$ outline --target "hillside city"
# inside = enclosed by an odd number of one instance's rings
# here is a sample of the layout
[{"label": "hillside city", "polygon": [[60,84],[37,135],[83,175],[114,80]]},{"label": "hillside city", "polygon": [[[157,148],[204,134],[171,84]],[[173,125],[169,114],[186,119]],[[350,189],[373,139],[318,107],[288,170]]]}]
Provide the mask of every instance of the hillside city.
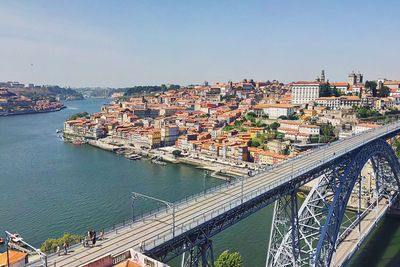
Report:
[{"label": "hillside city", "polygon": [[165,160],[177,160],[207,165],[233,166],[254,169],[284,161],[310,148],[335,141],[382,125],[398,115],[400,106],[400,81],[381,79],[374,81],[365,81],[362,73],[350,72],[346,81],[330,82],[326,79],[324,69],[315,81],[300,81],[284,84],[277,81],[255,81],[248,78],[238,82],[216,83],[210,86],[206,81],[203,85],[183,87],[139,97],[130,97],[120,92],[113,94],[113,101],[108,105],[102,106],[101,111],[85,116],[78,116],[64,123],[64,136],[66,140],[84,142],[104,148],[108,145],[125,148],[132,148],[139,152],[148,151],[153,155],[159,155]]},{"label": "hillside city", "polygon": [[49,112],[58,111],[65,108],[64,104],[60,101],[79,100],[83,99],[83,95],[70,88],[62,88],[58,86],[40,85],[36,85],[31,83],[25,84],[18,82],[10,82],[0,82],[0,116],[25,114]]}]

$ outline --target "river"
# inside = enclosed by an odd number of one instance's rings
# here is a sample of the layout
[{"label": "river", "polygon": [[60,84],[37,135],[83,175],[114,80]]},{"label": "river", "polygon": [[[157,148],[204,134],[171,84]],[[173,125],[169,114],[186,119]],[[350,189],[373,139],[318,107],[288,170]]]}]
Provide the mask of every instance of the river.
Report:
[{"label": "river", "polygon": [[[202,190],[204,186],[204,172],[190,166],[169,164],[165,167],[152,164],[148,160],[130,161],[121,156],[86,145],[78,146],[62,142],[57,136],[56,129],[63,128],[63,121],[74,113],[86,111],[90,113],[99,111],[101,105],[109,101],[104,99],[89,99],[87,100],[65,102],[67,108],[61,111],[49,113],[0,117],[0,237],[6,230],[19,233],[31,244],[38,246],[47,238],[61,236],[64,232],[85,233],[89,228],[100,229],[130,218],[132,214],[130,195],[133,190],[169,201],[174,201]],[[246,267],[264,266],[273,207],[272,204],[213,238],[216,256],[226,249],[240,252]],[[389,266],[400,259],[400,221],[393,219],[385,219],[352,261],[352,266]],[[149,201],[140,201],[135,206],[135,213],[155,208],[157,204]],[[208,188],[222,182],[213,178],[206,178],[205,184]],[[173,261],[172,266],[178,266],[177,261]]]}]

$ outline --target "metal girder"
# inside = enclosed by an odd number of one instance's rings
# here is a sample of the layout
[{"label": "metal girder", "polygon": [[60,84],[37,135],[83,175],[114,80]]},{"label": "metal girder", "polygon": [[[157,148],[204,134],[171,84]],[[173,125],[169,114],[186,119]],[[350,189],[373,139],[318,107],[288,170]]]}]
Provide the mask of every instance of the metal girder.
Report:
[{"label": "metal girder", "polygon": [[222,231],[272,203],[276,200],[291,193],[302,185],[314,179],[315,179],[323,173],[324,169],[323,167],[319,167],[308,172],[298,176],[286,183],[264,193],[252,199],[242,203],[242,204],[225,212],[202,224],[179,235],[172,239],[165,242],[160,245],[149,250],[145,249],[144,253],[149,256],[164,262],[166,262],[188,251],[202,243],[205,239],[209,239],[216,234]]},{"label": "metal girder", "polygon": [[[351,153],[327,166],[323,174],[319,176],[316,184],[312,189],[298,212],[299,236],[299,255],[293,264],[293,252],[287,249],[292,243],[292,234],[290,228],[282,237],[278,229],[283,229],[278,223],[285,214],[279,207],[286,201],[284,198],[277,201],[271,232],[270,250],[267,259],[267,266],[329,266],[337,244],[338,237],[345,214],[346,207],[353,190],[358,192],[359,198],[361,193],[361,182],[360,173],[365,164],[370,160],[376,175],[376,186],[380,194],[390,195],[391,192],[396,191],[400,188],[399,183],[400,165],[390,146],[383,140],[376,140]],[[359,188],[353,189],[356,182],[360,183]],[[286,221],[292,218],[286,214]]]},{"label": "metal girder", "polygon": [[[298,250],[299,255],[294,263],[292,261],[291,251],[280,249],[277,251],[280,253],[273,255],[274,251],[270,249],[268,255],[267,266],[310,266],[310,259],[309,255],[312,255],[315,245],[319,238],[321,225],[328,212],[330,204],[329,200],[333,199],[333,194],[339,185],[339,176],[343,173],[342,169],[351,161],[351,155],[347,155],[332,163],[327,165],[319,175],[317,179],[318,186],[313,187],[306,199],[304,203],[308,203],[308,205],[303,204],[298,212],[299,234]],[[273,225],[271,229],[271,249],[274,245],[280,247],[288,247],[292,242],[292,236],[291,229],[285,232],[285,235],[279,243],[279,232],[277,230],[277,226]],[[277,208],[274,212],[274,217],[273,222],[275,222],[275,218],[282,216],[280,211]],[[285,200],[279,199],[277,203]],[[290,217],[286,219],[291,220]],[[278,243],[274,244],[276,240]]]},{"label": "metal girder", "polygon": [[183,259],[183,263],[182,267],[214,267],[214,262],[213,247],[211,239],[207,239],[196,247],[190,249],[189,254],[187,260]]},{"label": "metal girder", "polygon": [[[285,258],[279,260],[286,263],[281,266],[290,265],[295,265],[299,255],[299,230],[298,210],[296,189],[291,194],[281,198],[275,202],[272,227],[275,234],[270,236],[269,246],[270,250],[267,261],[274,259],[278,255]],[[288,242],[284,243],[284,246],[279,246],[285,238],[287,233],[291,233]]]}]

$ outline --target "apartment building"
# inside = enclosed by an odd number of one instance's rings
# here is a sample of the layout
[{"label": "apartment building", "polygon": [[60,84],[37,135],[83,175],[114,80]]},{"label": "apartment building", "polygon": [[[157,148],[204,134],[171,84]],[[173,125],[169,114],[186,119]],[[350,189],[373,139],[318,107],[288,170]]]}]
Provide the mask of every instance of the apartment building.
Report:
[{"label": "apartment building", "polygon": [[304,81],[300,81],[294,83],[290,85],[290,87],[292,94],[292,104],[297,105],[307,104],[308,103],[315,100],[315,99],[319,98],[320,89],[322,84],[321,82],[314,81],[310,82]]}]

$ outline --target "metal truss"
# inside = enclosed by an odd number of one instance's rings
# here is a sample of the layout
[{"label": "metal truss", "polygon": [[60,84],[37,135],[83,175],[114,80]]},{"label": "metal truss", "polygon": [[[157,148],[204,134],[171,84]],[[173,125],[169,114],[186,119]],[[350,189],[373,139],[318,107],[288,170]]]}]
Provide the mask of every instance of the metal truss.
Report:
[{"label": "metal truss", "polygon": [[172,259],[195,248],[201,244],[206,240],[219,233],[261,209],[273,203],[274,201],[294,192],[297,188],[306,183],[317,178],[323,173],[324,169],[323,167],[318,167],[310,171],[298,176],[288,182],[273,189],[252,199],[242,203],[242,204],[223,213],[204,223],[181,234],[176,236],[172,239],[165,242],[160,245],[149,250],[144,250],[145,254],[151,257],[159,260],[163,262],[167,262]]},{"label": "metal truss", "polygon": [[[329,266],[336,248],[343,221],[347,219],[345,211],[351,194],[357,193],[359,197],[358,220],[360,212],[361,186],[361,171],[367,162],[371,162],[375,173],[377,192],[380,195],[392,196],[399,188],[400,165],[391,147],[383,140],[376,140],[338,160],[328,164],[322,174],[317,178],[317,182],[308,195],[298,212],[298,222],[294,221],[293,213],[289,215],[283,208],[287,202],[287,198],[281,198],[276,202],[270,240],[270,248],[267,258],[267,266]],[[293,244],[298,244],[298,249],[292,248]],[[360,187],[354,187],[358,181]],[[299,240],[293,240],[298,234]]]},{"label": "metal truss", "polygon": [[209,239],[207,239],[196,247],[190,249],[188,258],[185,260],[183,255],[182,263],[182,267],[214,267],[214,259],[212,241]]}]

